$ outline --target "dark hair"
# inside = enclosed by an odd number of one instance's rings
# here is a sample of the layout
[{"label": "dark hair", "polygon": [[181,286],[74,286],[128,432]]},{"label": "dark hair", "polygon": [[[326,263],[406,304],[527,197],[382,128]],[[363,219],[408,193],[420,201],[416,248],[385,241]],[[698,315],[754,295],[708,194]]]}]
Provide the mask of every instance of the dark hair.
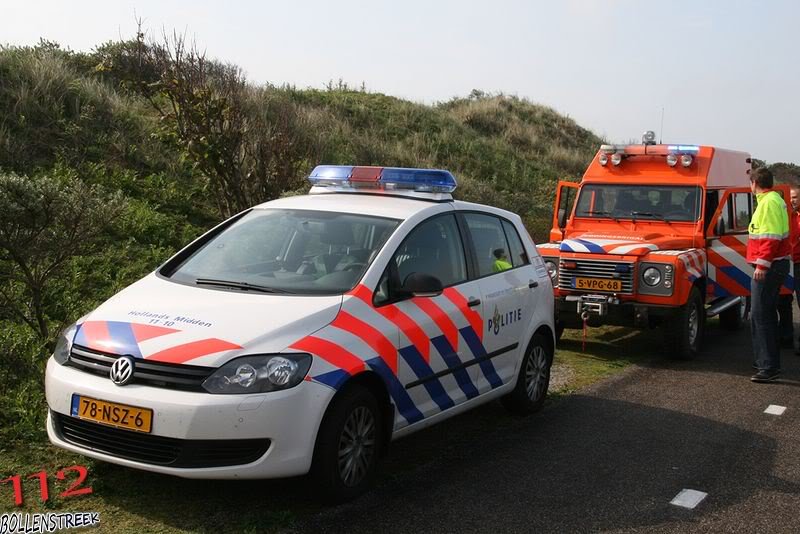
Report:
[{"label": "dark hair", "polygon": [[498,248],[493,250],[493,254],[495,258],[500,259],[504,256],[505,256],[505,250],[502,248]]},{"label": "dark hair", "polygon": [[761,167],[753,171],[751,175],[751,182],[754,182],[759,188],[764,189],[771,189],[774,184],[774,178],[772,172],[766,167]]}]

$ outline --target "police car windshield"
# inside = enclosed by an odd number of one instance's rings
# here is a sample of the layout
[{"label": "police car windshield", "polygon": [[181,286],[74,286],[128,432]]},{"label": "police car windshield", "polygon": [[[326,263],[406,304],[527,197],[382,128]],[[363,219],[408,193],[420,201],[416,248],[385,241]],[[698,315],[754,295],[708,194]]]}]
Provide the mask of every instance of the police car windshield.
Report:
[{"label": "police car windshield", "polygon": [[398,220],[353,214],[302,210],[258,209],[252,211],[206,243],[179,266],[170,277],[176,281],[236,291],[290,294],[341,294],[354,287],[385,242],[399,224]]},{"label": "police car windshield", "polygon": [[694,186],[685,186],[594,184],[587,184],[582,187],[578,198],[575,217],[627,219],[662,221],[694,222],[699,218],[702,196],[700,187]]}]

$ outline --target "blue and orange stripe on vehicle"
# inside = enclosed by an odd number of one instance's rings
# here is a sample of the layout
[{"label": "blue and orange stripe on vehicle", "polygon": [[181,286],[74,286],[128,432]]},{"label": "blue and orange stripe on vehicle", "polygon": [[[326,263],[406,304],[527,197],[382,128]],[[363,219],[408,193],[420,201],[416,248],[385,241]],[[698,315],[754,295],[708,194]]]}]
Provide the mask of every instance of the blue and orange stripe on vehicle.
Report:
[{"label": "blue and orange stripe on vehicle", "polygon": [[145,356],[142,352],[140,344],[145,341],[181,332],[181,330],[153,325],[120,321],[103,321],[89,320],[79,325],[72,343],[91,349],[112,354],[129,355],[137,358],[169,363],[185,363],[191,360],[214,353],[243,348],[237,344],[216,338],[207,338],[185,343],[181,343]]},{"label": "blue and orange stripe on vehicle", "polygon": [[[488,354],[483,344],[483,321],[479,313],[469,307],[466,298],[454,288],[449,288],[442,294],[464,317],[467,325],[460,328],[438,303],[429,298],[415,298],[404,302],[418,309],[435,324],[441,335],[429,337],[407,308],[406,312],[393,303],[376,308],[372,302],[373,292],[361,284],[348,294],[356,298],[367,314],[376,314],[373,321],[386,320],[397,326],[400,335],[408,340],[407,344],[394,344],[367,316],[358,317],[355,309],[347,309],[347,303],[329,326],[352,336],[369,348],[369,354],[358,355],[329,339],[323,340],[325,329],[294,343],[291,348],[316,355],[327,364],[321,372],[310,378],[338,390],[348,378],[368,369],[375,371],[383,380],[400,414],[410,423],[420,420],[423,416],[405,390],[420,384],[441,411],[456,405],[431,367],[431,345],[442,360],[467,399],[474,398],[479,392],[458,354],[459,338],[463,339],[475,359],[483,358]],[[490,359],[482,359],[479,366],[492,389],[503,384]],[[419,379],[414,383],[403,385],[398,381],[398,366],[400,358]]]}]

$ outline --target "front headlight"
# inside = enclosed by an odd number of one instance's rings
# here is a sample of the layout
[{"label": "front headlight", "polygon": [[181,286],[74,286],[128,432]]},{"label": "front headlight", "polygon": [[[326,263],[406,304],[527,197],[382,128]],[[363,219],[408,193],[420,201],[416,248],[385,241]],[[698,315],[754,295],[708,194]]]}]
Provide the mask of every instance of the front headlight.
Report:
[{"label": "front headlight", "polygon": [[77,330],[76,324],[73,324],[65,329],[59,336],[53,355],[56,362],[62,365],[66,364],[70,356],[72,342]]},{"label": "front headlight", "polygon": [[237,358],[223,365],[203,382],[203,388],[210,393],[217,394],[235,394],[258,393],[288,389],[297,385],[304,379],[312,363],[311,354],[292,354],[246,356]]},{"label": "front headlight", "polygon": [[546,259],[545,263],[547,270],[548,273],[552,281],[555,282],[557,274],[557,266],[554,262],[547,260]]},{"label": "front headlight", "polygon": [[646,284],[650,286],[656,286],[661,283],[662,279],[661,271],[657,268],[653,267],[648,267],[643,273],[643,279]]}]

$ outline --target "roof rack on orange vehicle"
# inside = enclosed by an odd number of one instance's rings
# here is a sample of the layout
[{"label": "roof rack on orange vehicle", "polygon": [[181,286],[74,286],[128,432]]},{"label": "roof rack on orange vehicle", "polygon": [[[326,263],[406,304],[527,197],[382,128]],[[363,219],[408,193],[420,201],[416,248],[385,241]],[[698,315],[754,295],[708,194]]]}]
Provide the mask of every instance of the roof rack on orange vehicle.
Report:
[{"label": "roof rack on orange vehicle", "polygon": [[683,167],[691,166],[698,152],[700,147],[696,145],[673,145],[655,144],[655,134],[651,131],[646,131],[643,136],[643,144],[631,145],[605,144],[600,147],[601,154],[597,157],[600,165],[605,166],[610,162],[615,166],[619,166],[625,158],[635,156],[664,156],[668,166],[675,167],[679,161]]}]

